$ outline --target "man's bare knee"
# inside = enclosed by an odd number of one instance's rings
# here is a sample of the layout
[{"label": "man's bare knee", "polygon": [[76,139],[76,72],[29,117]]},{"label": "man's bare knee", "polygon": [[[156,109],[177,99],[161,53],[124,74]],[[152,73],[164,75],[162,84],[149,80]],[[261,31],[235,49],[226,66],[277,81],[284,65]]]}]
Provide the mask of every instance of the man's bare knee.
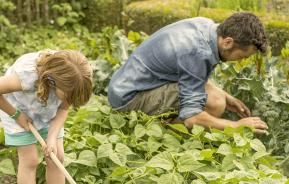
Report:
[{"label": "man's bare knee", "polygon": [[221,117],[225,110],[226,106],[226,96],[224,92],[220,89],[214,86],[208,85],[206,85],[206,91],[208,95],[207,101],[205,109],[205,111],[212,115],[216,117]]}]

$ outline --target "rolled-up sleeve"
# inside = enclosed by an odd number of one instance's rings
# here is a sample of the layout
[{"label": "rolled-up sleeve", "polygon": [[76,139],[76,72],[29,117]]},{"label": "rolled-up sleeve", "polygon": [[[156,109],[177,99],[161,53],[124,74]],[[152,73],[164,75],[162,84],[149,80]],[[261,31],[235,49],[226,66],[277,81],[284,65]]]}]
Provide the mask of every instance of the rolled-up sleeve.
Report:
[{"label": "rolled-up sleeve", "polygon": [[182,120],[189,118],[203,111],[206,103],[207,97],[205,90],[205,85],[207,81],[210,70],[210,65],[208,60],[205,54],[200,51],[196,51],[196,52],[184,55],[179,58],[177,62],[179,78],[179,95],[180,105],[179,118]]}]

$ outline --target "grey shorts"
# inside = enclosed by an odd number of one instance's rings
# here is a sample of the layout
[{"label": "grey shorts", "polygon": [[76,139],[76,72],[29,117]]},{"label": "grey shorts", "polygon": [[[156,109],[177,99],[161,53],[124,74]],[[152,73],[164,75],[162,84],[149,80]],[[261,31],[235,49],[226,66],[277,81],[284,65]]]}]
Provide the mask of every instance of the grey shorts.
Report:
[{"label": "grey shorts", "polygon": [[125,112],[134,110],[135,111],[139,110],[144,112],[150,115],[156,115],[171,111],[178,111],[179,109],[179,92],[178,83],[169,83],[164,85],[157,88],[137,93],[137,95],[123,107],[119,109],[117,109],[118,111]]}]

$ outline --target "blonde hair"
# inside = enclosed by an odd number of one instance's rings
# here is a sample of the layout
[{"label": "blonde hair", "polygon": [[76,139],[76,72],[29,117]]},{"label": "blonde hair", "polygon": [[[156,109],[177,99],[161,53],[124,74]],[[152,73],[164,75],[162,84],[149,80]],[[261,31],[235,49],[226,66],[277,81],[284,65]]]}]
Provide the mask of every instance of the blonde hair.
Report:
[{"label": "blonde hair", "polygon": [[78,108],[83,105],[87,103],[92,93],[92,71],[91,67],[87,61],[86,57],[78,51],[70,50],[63,50],[54,52],[48,51],[41,51],[39,59],[37,63],[37,68],[39,77],[36,82],[37,96],[41,102],[47,105],[47,101],[49,96],[49,92],[51,87],[51,82],[53,82],[54,86],[64,92],[68,104],[73,106],[74,108]]}]

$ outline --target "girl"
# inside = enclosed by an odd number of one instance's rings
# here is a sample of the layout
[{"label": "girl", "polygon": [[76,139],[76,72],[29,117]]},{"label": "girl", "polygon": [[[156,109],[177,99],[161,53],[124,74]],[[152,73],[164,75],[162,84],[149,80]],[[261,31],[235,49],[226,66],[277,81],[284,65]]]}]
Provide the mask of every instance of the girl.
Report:
[{"label": "girl", "polygon": [[[18,184],[36,184],[36,170],[38,163],[38,158],[37,149],[35,143],[37,142],[33,135],[29,130],[27,122],[32,122],[44,139],[46,139],[47,147],[43,148],[47,156],[51,151],[55,153],[59,160],[63,162],[64,156],[63,140],[64,132],[63,127],[68,111],[70,105],[76,108],[87,103],[92,93],[92,70],[84,55],[77,51],[67,50],[59,51],[42,51],[23,55],[9,68],[4,76],[0,78],[0,115],[5,131],[5,145],[17,146],[19,161],[17,179]],[[46,179],[48,184],[65,184],[65,177],[49,158],[46,157]]]}]

